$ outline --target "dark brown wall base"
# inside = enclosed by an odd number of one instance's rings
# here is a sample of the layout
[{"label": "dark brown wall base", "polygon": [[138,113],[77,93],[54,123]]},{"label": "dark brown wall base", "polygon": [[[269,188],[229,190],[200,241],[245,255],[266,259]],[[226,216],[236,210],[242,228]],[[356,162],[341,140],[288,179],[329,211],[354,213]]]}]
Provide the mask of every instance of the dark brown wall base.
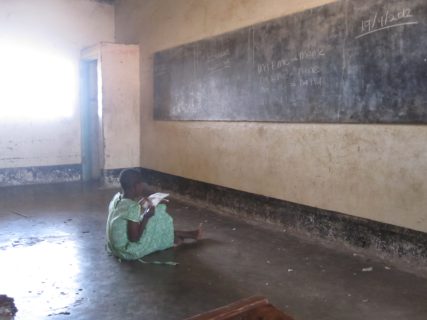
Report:
[{"label": "dark brown wall base", "polygon": [[305,234],[312,238],[337,241],[353,248],[374,250],[387,257],[398,257],[410,261],[414,259],[418,262],[427,263],[427,234],[404,228],[348,215],[258,195],[206,183],[196,181],[147,169],[142,169],[145,182],[159,190],[166,190],[192,200],[202,201],[223,211],[244,217],[271,222],[282,225],[287,229]]},{"label": "dark brown wall base", "polygon": [[119,186],[118,178],[120,173],[123,169],[104,169],[102,172],[102,178],[101,176],[102,184],[105,186]]},{"label": "dark brown wall base", "polygon": [[81,164],[76,164],[74,165],[46,166],[40,167],[12,168],[6,168],[0,169],[0,187],[5,186],[10,186],[34,184],[41,184],[65,182],[81,181]]}]

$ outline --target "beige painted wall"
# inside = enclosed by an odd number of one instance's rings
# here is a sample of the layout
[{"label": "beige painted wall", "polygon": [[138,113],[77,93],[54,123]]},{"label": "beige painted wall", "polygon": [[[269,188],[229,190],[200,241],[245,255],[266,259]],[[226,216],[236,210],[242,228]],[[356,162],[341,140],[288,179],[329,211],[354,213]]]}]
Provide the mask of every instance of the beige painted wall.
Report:
[{"label": "beige painted wall", "polygon": [[427,232],[427,126],[301,124],[199,122],[169,122],[152,120],[153,96],[152,64],[154,52],[242,27],[330,2],[325,0],[119,0],[116,7],[116,37],[119,42],[140,43],[141,67],[141,106],[142,110],[141,137],[141,163],[143,167],[215,184],[344,213]]},{"label": "beige painted wall", "polygon": [[[0,41],[4,38],[11,38],[34,43],[68,59],[74,64],[76,75],[78,75],[80,54],[80,49],[102,41],[114,41],[114,6],[90,0],[0,0]],[[77,95],[74,105],[75,112],[70,118],[51,121],[5,121],[0,118],[0,168],[74,164],[81,163],[79,99]]]},{"label": "beige painted wall", "polygon": [[104,155],[105,159],[104,164],[104,169],[111,169],[132,167],[136,167],[140,166],[140,126],[139,89],[140,85],[139,80],[139,49],[136,45],[102,44],[100,53],[102,84],[102,116],[104,143]]}]

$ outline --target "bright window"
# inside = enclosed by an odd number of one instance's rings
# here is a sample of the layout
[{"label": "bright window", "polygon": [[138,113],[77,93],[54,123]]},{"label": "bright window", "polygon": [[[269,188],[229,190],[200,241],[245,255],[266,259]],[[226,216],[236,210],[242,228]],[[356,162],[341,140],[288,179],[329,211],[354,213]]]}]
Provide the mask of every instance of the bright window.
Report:
[{"label": "bright window", "polygon": [[33,46],[9,42],[5,42],[0,39],[0,120],[38,120],[67,118],[73,115],[77,99],[77,66],[71,61],[54,52]]}]

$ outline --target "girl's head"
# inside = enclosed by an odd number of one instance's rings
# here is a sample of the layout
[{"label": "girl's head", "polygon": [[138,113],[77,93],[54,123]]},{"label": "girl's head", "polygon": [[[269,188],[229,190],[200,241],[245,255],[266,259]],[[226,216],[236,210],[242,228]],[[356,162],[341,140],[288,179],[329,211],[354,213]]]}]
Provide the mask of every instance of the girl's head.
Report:
[{"label": "girl's head", "polygon": [[142,175],[139,169],[133,168],[131,169],[126,169],[121,172],[119,177],[119,181],[125,198],[135,199],[141,197],[142,197],[143,187],[143,182]]}]

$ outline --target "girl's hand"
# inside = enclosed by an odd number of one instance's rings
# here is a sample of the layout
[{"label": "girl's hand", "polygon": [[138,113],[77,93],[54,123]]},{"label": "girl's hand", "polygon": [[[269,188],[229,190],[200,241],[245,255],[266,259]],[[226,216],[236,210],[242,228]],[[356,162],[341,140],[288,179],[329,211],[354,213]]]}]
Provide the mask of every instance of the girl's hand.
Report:
[{"label": "girl's hand", "polygon": [[155,211],[155,210],[153,206],[151,206],[148,210],[148,211],[145,215],[147,218],[148,219],[152,217],[153,215],[154,217]]},{"label": "girl's hand", "polygon": [[137,202],[145,208],[149,208],[153,207],[153,204],[149,198],[142,197],[144,198],[142,198]]},{"label": "girl's hand", "polygon": [[145,208],[143,212],[141,214],[141,221],[145,220],[146,221],[152,217],[155,213],[155,208],[154,206],[150,206],[150,207]]}]

